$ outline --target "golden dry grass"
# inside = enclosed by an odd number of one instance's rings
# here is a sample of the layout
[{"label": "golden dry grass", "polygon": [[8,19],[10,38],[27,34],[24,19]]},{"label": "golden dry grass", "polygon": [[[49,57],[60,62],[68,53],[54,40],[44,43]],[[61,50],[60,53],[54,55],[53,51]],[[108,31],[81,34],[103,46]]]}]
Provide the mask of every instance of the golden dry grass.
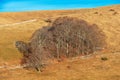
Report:
[{"label": "golden dry grass", "polygon": [[[16,64],[20,61],[21,57],[21,55],[16,49],[14,45],[14,42],[18,40],[29,41],[29,39],[34,31],[39,28],[48,24],[43,20],[50,18],[54,20],[56,18],[60,16],[68,16],[77,17],[85,20],[92,24],[94,23],[98,25],[105,33],[107,37],[107,41],[109,49],[110,53],[102,53],[97,55],[96,58],[94,55],[92,58],[84,59],[76,60],[78,61],[68,62],[64,61],[64,62],[58,64],[54,64],[47,67],[45,71],[41,73],[38,73],[34,71],[28,71],[23,69],[13,70],[9,70],[11,71],[6,70],[0,71],[0,80],[119,80],[120,78],[120,5],[115,5],[113,6],[105,7],[90,9],[71,10],[51,11],[45,11],[25,12],[5,13],[0,13],[0,35],[1,33],[0,40],[0,65],[3,65],[4,63],[11,64]],[[33,19],[37,19],[37,21],[28,23],[25,23],[13,25],[10,24],[21,22],[28,20],[32,20]],[[100,59],[101,55],[109,58],[108,59],[107,61],[103,61]],[[114,11],[110,11],[110,9],[114,9]],[[4,26],[5,24],[9,24],[8,26]],[[114,13],[117,12],[117,14]],[[111,53],[114,52],[116,53]]]},{"label": "golden dry grass", "polygon": [[[18,69],[14,70],[4,70],[0,71],[0,79],[3,80],[119,80],[120,78],[120,67],[119,69],[120,65],[120,53],[105,53],[103,54],[93,55],[93,56],[86,58],[81,58],[74,61],[65,60],[65,61],[60,63],[52,64],[48,66],[47,67],[43,72],[37,72],[33,70]],[[105,61],[101,60],[101,57],[106,57],[109,59]]]}]

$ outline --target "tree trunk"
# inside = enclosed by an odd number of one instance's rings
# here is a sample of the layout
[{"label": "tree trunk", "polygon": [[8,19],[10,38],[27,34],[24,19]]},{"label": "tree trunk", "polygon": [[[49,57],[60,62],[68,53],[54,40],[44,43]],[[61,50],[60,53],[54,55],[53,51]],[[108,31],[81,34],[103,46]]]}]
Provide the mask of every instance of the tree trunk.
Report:
[{"label": "tree trunk", "polygon": [[66,46],[66,52],[68,58],[69,56],[69,47],[68,42]]}]

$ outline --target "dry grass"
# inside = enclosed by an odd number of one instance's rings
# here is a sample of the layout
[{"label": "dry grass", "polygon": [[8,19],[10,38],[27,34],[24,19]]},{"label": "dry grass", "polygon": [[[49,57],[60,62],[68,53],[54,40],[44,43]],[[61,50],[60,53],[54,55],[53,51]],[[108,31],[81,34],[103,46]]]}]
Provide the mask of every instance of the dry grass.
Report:
[{"label": "dry grass", "polygon": [[[30,12],[10,13],[0,13],[0,26],[5,24],[9,24],[33,19],[37,19],[37,21],[35,22],[28,23],[24,24],[11,26],[5,27],[0,27],[0,35],[1,33],[0,40],[0,65],[2,65],[5,63],[11,64],[18,63],[21,57],[20,53],[16,50],[14,46],[14,42],[17,40],[22,40],[27,42],[31,36],[34,31],[39,28],[46,25],[47,24],[49,24],[44,21],[46,18],[50,18],[54,20],[56,17],[63,16],[68,16],[77,17],[81,19],[83,19],[91,23],[96,23],[106,34],[107,38],[107,42],[109,45],[109,50],[113,52],[117,52],[120,51],[120,5],[114,5],[116,6],[104,7],[93,9],[86,9],[76,10],[56,11],[42,11]],[[88,59],[81,59],[74,62],[64,62],[57,64],[49,66],[51,68],[46,68],[46,70],[44,72],[40,73],[38,73],[34,71],[29,71],[22,69],[7,71],[6,69],[5,72],[0,70],[0,80],[119,80],[120,78],[120,53],[105,53],[107,54],[102,54],[103,58],[104,56],[108,58],[109,59],[105,61],[101,61],[101,55],[99,54],[95,57]],[[114,11],[110,11],[110,9],[114,9],[117,14],[113,15]],[[96,12],[98,12],[98,14],[93,14]]]},{"label": "dry grass", "polygon": [[[120,64],[119,66],[120,62],[120,53],[106,53],[102,54],[94,55],[88,58],[81,58],[77,60],[71,62],[71,61],[66,60],[63,62],[54,64],[47,66],[47,68],[42,72],[37,72],[33,70],[26,70],[22,69],[12,70],[4,70],[0,71],[0,79],[3,80],[119,80],[120,78],[120,68],[119,70]],[[105,61],[101,60],[101,57],[105,57],[104,56],[108,58],[109,59]]]}]

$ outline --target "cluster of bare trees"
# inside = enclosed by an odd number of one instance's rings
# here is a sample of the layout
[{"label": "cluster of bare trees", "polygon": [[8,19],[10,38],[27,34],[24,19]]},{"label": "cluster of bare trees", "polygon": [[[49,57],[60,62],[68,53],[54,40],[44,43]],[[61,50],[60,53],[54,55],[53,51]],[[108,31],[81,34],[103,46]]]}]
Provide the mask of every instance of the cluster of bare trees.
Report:
[{"label": "cluster of bare trees", "polygon": [[105,49],[106,44],[105,40],[105,36],[103,32],[97,25],[93,24],[94,25],[89,25],[86,21],[75,18],[69,17],[58,17],[52,24],[52,25],[45,27],[36,31],[31,38],[30,42],[29,43],[29,49],[31,53],[29,53],[30,55],[28,57],[28,62],[30,65],[31,66],[37,68],[41,66],[43,64],[50,59],[55,59],[53,58],[60,59],[62,57],[68,57],[66,58],[77,56],[91,54],[95,52],[95,51],[102,50],[104,47]]}]

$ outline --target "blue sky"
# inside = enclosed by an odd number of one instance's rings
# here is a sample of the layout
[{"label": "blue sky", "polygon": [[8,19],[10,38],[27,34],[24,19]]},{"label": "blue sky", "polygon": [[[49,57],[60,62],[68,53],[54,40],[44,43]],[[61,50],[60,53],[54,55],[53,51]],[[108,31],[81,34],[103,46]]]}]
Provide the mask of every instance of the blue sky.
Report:
[{"label": "blue sky", "polygon": [[10,12],[23,11],[27,11],[42,10],[55,10],[66,9],[70,9],[85,8],[92,8],[102,6],[104,6],[116,4],[120,4],[120,0],[0,0],[0,12]]}]

